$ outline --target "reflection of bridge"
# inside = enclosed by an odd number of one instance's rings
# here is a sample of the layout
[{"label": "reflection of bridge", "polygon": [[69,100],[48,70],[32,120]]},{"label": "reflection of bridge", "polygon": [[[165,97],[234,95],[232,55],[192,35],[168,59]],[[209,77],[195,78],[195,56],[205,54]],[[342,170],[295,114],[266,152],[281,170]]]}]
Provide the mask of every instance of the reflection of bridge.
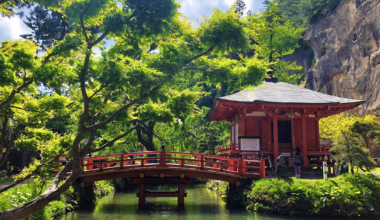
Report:
[{"label": "reflection of bridge", "polygon": [[[92,186],[95,181],[120,178],[135,178],[133,182],[140,185],[138,196],[139,198],[139,204],[145,204],[146,197],[178,197],[178,204],[183,206],[185,194],[184,185],[190,183],[190,177],[221,180],[229,182],[231,184],[239,185],[242,180],[248,177],[252,177],[265,178],[265,160],[258,161],[256,160],[234,159],[217,156],[177,152],[166,152],[164,148],[159,152],[145,152],[127,153],[111,155],[92,157],[82,159],[81,162],[83,173],[80,177],[82,187]],[[178,184],[178,191],[146,191],[146,184]]]}]

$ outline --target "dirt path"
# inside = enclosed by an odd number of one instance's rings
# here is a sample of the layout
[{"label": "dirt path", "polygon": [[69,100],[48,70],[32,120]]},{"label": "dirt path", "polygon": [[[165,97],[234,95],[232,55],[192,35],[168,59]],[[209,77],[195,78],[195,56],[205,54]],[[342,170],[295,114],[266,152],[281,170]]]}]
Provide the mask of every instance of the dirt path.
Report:
[{"label": "dirt path", "polygon": [[[0,185],[0,189],[2,189],[12,184],[14,182],[9,182],[1,184]],[[28,184],[26,183],[29,183],[29,179],[28,179],[24,181],[17,186]]]}]

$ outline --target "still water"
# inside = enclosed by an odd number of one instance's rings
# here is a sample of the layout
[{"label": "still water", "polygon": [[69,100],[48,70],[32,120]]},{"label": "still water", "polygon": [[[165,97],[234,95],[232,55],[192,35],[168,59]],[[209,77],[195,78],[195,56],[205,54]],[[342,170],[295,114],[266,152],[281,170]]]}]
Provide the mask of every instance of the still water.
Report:
[{"label": "still water", "polygon": [[[128,192],[118,193],[106,196],[98,200],[95,209],[87,212],[79,211],[70,213],[62,217],[61,220],[121,220],[123,219],[134,220],[218,220],[236,219],[237,220],[275,220],[305,219],[304,217],[298,218],[283,216],[271,216],[258,214],[247,211],[243,209],[235,210],[228,209],[225,202],[219,197],[208,189],[203,185],[186,185],[186,191],[188,194],[185,200],[185,211],[177,211],[177,198],[147,198],[145,211],[138,211],[138,199],[136,196],[137,189]],[[157,190],[175,190],[175,187],[164,186],[160,187],[148,187],[146,188]],[[308,220],[322,220],[322,218],[305,218]]]}]

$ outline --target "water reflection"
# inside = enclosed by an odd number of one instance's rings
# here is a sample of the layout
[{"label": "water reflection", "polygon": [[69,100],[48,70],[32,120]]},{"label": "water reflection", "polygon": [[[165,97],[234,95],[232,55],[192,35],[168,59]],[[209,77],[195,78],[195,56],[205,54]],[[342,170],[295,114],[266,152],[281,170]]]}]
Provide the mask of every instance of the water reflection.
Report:
[{"label": "water reflection", "polygon": [[[177,203],[177,198],[147,198],[145,210],[138,210],[138,199],[136,196],[137,189],[122,193],[117,193],[102,198],[98,201],[94,210],[90,212],[73,212],[61,218],[63,220],[120,220],[124,219],[133,220],[194,220],[225,220],[229,219],[248,220],[269,220],[282,219],[284,220],[305,219],[305,217],[297,218],[285,216],[267,216],[249,212],[243,209],[237,210],[232,210],[227,208],[225,202],[219,197],[209,190],[203,185],[187,185],[186,188],[188,195],[185,199],[185,210],[178,210]],[[177,186],[148,186],[147,189],[162,190],[175,190]],[[307,218],[307,220],[321,220],[325,218]]]}]

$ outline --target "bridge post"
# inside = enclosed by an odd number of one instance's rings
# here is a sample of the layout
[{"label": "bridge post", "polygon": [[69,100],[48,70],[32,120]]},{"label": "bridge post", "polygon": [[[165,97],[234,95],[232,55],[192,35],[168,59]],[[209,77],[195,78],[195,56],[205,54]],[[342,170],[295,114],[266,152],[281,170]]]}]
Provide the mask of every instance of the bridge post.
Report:
[{"label": "bridge post", "polygon": [[244,174],[243,167],[243,161],[242,154],[240,154],[240,157],[238,163],[238,174],[242,176]]},{"label": "bridge post", "polygon": [[199,159],[200,161],[200,156],[195,157],[197,158],[196,165],[197,166],[199,167],[200,165]]},{"label": "bridge post", "polygon": [[185,184],[178,184],[178,204],[179,206],[183,206],[184,205],[185,189]]},{"label": "bridge post", "polygon": [[159,165],[161,167],[165,167],[166,165],[166,154],[165,147],[163,144],[162,147],[160,154],[160,158]]},{"label": "bridge post", "polygon": [[82,171],[84,171],[84,161],[83,157],[80,161],[80,163]]},{"label": "bridge post", "polygon": [[204,163],[203,159],[203,155],[201,155],[201,160],[200,169],[203,170]]},{"label": "bridge post", "polygon": [[145,205],[146,197],[145,195],[146,191],[146,184],[139,184],[139,206],[144,205]]},{"label": "bridge post", "polygon": [[265,178],[265,159],[261,159],[260,166],[260,176],[261,178]]},{"label": "bridge post", "polygon": [[[87,170],[93,170],[93,165],[88,165],[87,168]],[[88,164],[92,164],[93,163],[93,159],[88,159],[87,165]]]},{"label": "bridge post", "polygon": [[125,155],[121,154],[121,158],[120,167],[122,170],[124,167],[124,156]]}]

